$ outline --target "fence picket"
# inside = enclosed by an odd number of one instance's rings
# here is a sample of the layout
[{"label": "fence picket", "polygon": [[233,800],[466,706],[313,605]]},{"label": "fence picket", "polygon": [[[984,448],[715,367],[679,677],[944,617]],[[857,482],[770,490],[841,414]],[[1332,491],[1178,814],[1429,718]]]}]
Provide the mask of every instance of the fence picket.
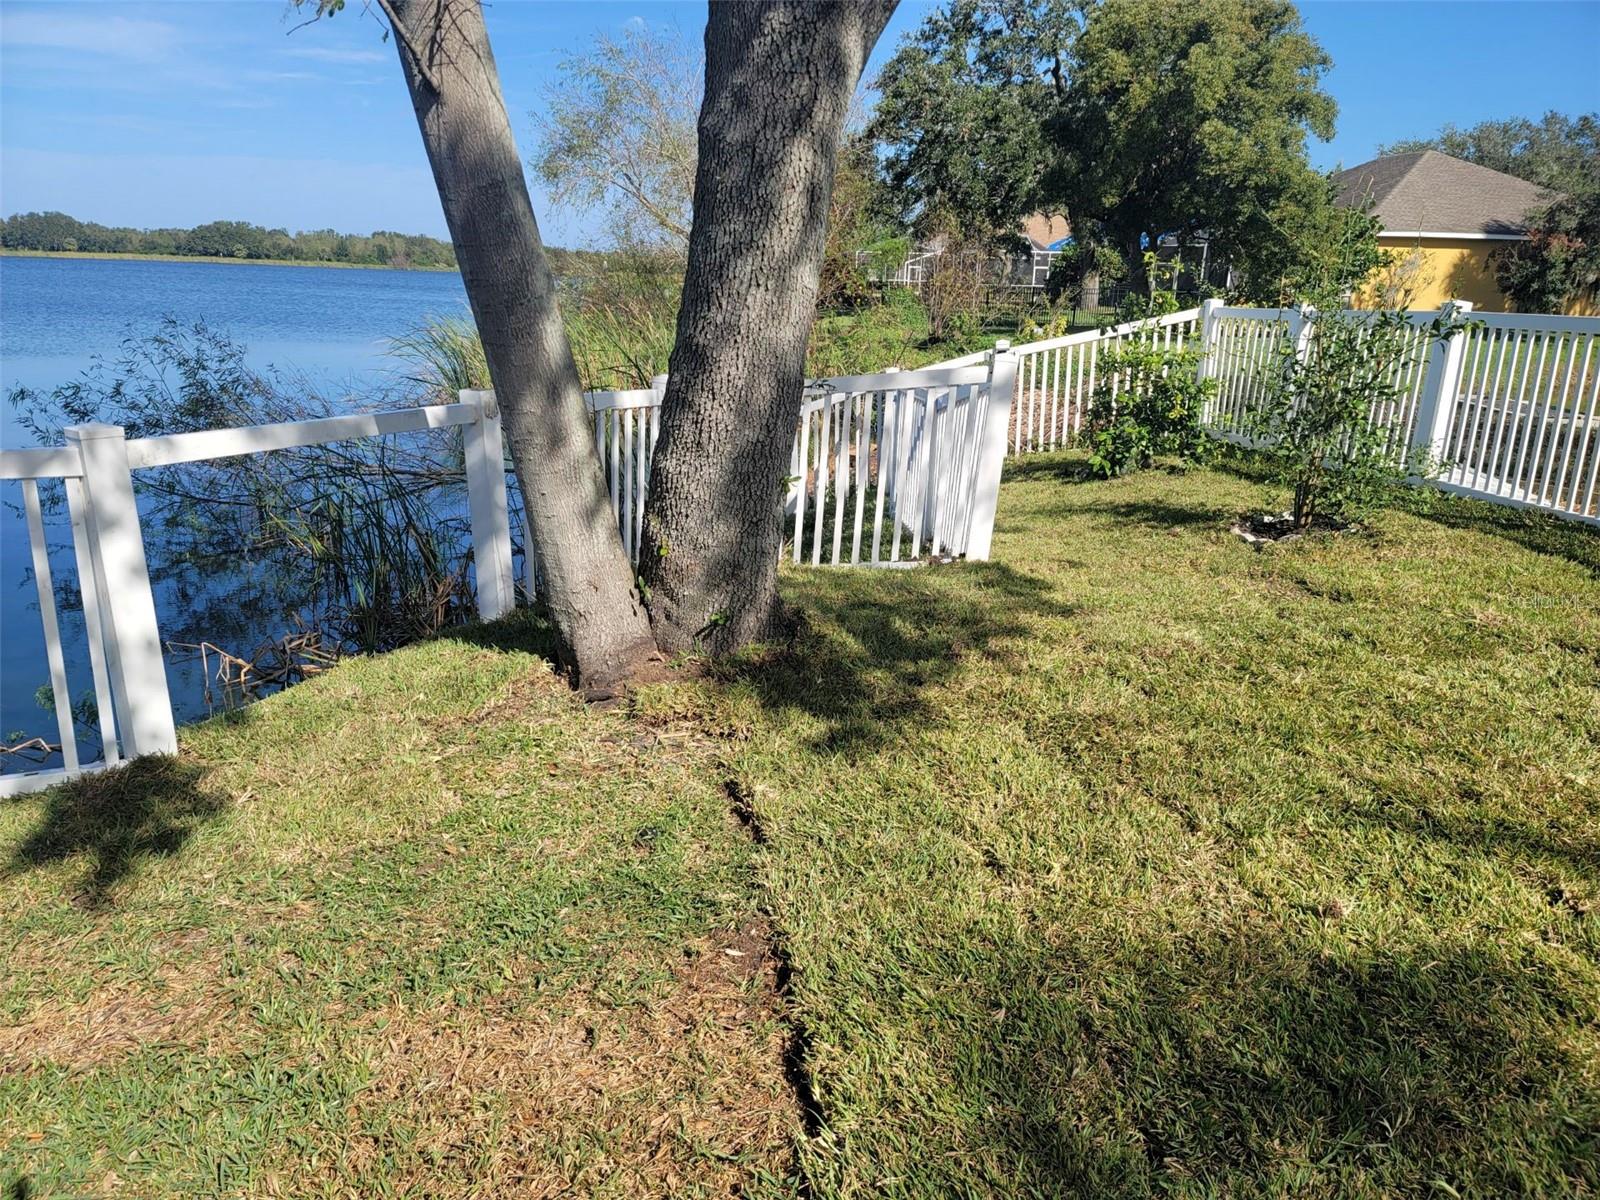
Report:
[{"label": "fence picket", "polygon": [[36,480],[30,478],[22,481],[27,526],[31,551],[35,586],[43,628],[52,697],[65,770],[69,776],[78,774],[80,768],[72,710],[55,604],[53,584]]}]

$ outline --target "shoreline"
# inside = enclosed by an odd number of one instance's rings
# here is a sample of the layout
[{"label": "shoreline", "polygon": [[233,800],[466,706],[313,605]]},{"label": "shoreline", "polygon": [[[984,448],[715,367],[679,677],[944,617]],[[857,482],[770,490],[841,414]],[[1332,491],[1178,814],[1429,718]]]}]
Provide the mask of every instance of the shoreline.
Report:
[{"label": "shoreline", "polygon": [[413,271],[431,273],[460,273],[457,267],[399,267],[387,264],[277,259],[246,259],[216,256],[147,254],[120,252],[48,251],[0,247],[0,257],[35,258],[73,260],[143,261],[185,263],[208,263],[247,266],[280,266],[383,271]]}]

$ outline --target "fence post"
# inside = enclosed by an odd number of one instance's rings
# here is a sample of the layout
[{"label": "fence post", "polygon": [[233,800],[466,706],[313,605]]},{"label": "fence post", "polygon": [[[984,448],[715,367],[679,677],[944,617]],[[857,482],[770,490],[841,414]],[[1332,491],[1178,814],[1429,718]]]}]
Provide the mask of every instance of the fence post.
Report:
[{"label": "fence post", "polygon": [[[1410,447],[1427,455],[1426,471],[1431,475],[1444,459],[1464,362],[1467,338],[1436,339],[1431,346],[1427,369],[1418,399],[1416,417],[1410,439]],[[1441,322],[1448,323],[1452,317],[1473,311],[1472,302],[1451,299],[1440,310]]]},{"label": "fence post", "polygon": [[990,379],[993,380],[995,362],[996,358],[1000,355],[1010,351],[1012,344],[1009,339],[1001,338],[996,341],[995,346],[989,354],[987,363]]},{"label": "fence post", "polygon": [[651,388],[655,391],[658,405],[664,399],[668,378],[668,374],[662,373],[651,377],[650,384]]},{"label": "fence post", "polygon": [[1293,309],[1286,321],[1286,333],[1292,345],[1294,357],[1303,364],[1309,353],[1312,334],[1317,313],[1316,309],[1308,304],[1301,303]]},{"label": "fence post", "polygon": [[1200,359],[1197,371],[1198,378],[1203,380],[1209,377],[1214,368],[1212,359],[1218,331],[1218,314],[1224,303],[1220,298],[1213,297],[1203,300],[1200,309]]},{"label": "fence post", "polygon": [[970,561],[985,561],[989,558],[1001,475],[1006,453],[1018,362],[1018,356],[1008,349],[1001,351],[997,348],[991,372],[990,391],[976,457],[972,508],[966,543],[966,558]]},{"label": "fence post", "polygon": [[460,402],[477,407],[477,418],[462,429],[477,590],[477,604],[480,617],[490,621],[513,611],[515,600],[502,427],[494,391],[461,390]]},{"label": "fence post", "polygon": [[119,426],[97,423],[67,427],[64,432],[69,445],[76,445],[82,463],[87,532],[95,580],[79,582],[82,587],[96,587],[103,621],[112,694],[124,756],[177,752],[175,727],[136,499],[133,489],[125,430]]}]

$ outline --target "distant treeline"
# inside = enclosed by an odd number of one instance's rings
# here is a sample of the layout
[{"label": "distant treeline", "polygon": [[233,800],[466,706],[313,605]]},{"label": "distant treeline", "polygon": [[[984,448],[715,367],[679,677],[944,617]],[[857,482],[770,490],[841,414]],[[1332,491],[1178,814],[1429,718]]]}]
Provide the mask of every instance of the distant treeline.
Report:
[{"label": "distant treeline", "polygon": [[[100,253],[329,263],[421,269],[457,269],[453,244],[435,238],[380,230],[368,235],[341,234],[330,229],[294,233],[235,221],[216,221],[192,228],[138,229],[85,222],[59,212],[14,214],[0,222],[0,247],[27,251]],[[545,248],[556,276],[581,277],[605,271],[615,254],[591,250],[573,250],[553,246]]]},{"label": "distant treeline", "polygon": [[60,212],[32,212],[8,216],[0,226],[0,244],[9,249],[244,259],[268,259],[421,268],[455,268],[456,262],[452,244],[434,238],[380,230],[368,235],[341,234],[330,229],[294,233],[235,221],[214,221],[192,228],[135,229],[84,222]]}]

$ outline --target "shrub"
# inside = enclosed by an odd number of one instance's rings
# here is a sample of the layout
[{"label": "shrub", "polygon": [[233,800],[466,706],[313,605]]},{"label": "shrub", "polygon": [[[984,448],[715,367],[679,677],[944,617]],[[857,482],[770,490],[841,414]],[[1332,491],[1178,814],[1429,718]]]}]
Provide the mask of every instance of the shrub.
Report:
[{"label": "shrub", "polygon": [[1390,310],[1367,312],[1335,308],[1313,315],[1306,344],[1299,352],[1288,334],[1281,338],[1277,374],[1267,400],[1251,422],[1250,432],[1263,448],[1272,487],[1288,491],[1291,526],[1302,531],[1317,523],[1336,525],[1356,523],[1393,495],[1409,476],[1427,471],[1426,456],[1375,416],[1399,410],[1403,361],[1412,354],[1427,354],[1435,341],[1453,336],[1461,323],[1441,315],[1427,328],[1424,343],[1417,348],[1407,313]]},{"label": "shrub", "polygon": [[1369,312],[1345,309],[1351,291],[1389,260],[1377,243],[1379,224],[1366,207],[1342,210],[1325,246],[1296,272],[1299,295],[1310,324],[1302,345],[1285,330],[1278,347],[1277,370],[1264,404],[1253,416],[1247,429],[1264,449],[1271,487],[1288,492],[1292,528],[1303,531],[1318,522],[1339,525],[1359,522],[1376,506],[1387,501],[1408,476],[1425,472],[1432,464],[1410,447],[1405,430],[1392,430],[1383,415],[1399,411],[1405,360],[1414,354],[1428,355],[1436,341],[1453,336],[1463,325],[1459,318],[1436,318],[1417,346],[1402,295],[1392,299],[1394,307]]},{"label": "shrub", "polygon": [[1215,391],[1215,381],[1198,379],[1198,358],[1193,352],[1172,350],[1141,339],[1099,356],[1098,379],[1086,426],[1091,469],[1105,478],[1152,466],[1158,456],[1173,456],[1190,463],[1203,461],[1212,446],[1201,425],[1205,405]]}]

